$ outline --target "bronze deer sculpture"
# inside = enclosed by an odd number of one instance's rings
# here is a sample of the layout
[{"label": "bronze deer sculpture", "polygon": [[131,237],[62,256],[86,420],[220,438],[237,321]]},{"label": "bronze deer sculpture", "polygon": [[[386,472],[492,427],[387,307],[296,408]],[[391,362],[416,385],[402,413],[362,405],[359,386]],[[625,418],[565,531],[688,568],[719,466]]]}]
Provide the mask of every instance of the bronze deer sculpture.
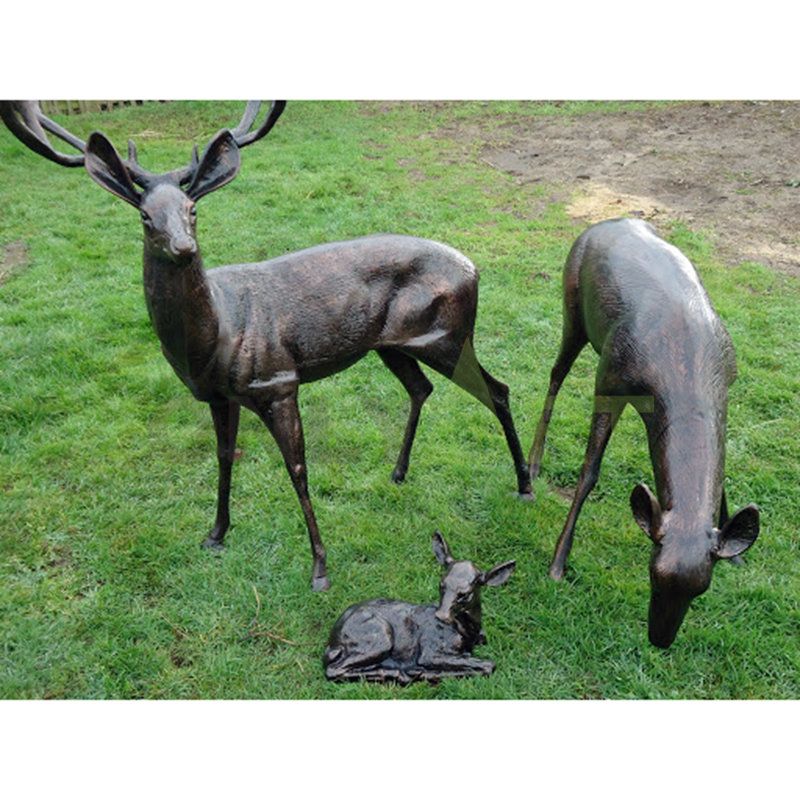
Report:
[{"label": "bronze deer sculpture", "polygon": [[551,373],[549,392],[530,453],[531,479],[538,476],[548,425],[556,395],[578,354],[589,341],[600,357],[596,375],[595,404],[585,458],[574,498],[550,567],[551,578],[562,579],[581,506],[596,482],[605,447],[627,402],[638,409],[646,428],[656,487],[656,496],[642,483],[634,488],[630,500],[635,520],[653,542],[650,570],[649,640],[662,649],[672,645],[692,599],[707,590],[717,560],[735,558],[753,544],[759,532],[759,510],[750,504],[729,518],[724,488],[725,445],[728,388],[736,376],[735,352],[730,337],[713,308],[693,265],[678,249],[661,239],[650,225],[640,220],[616,219],[593,225],[576,240],[565,263],[563,278],[564,313],[561,348]]},{"label": "bronze deer sculpture", "polygon": [[393,681],[403,685],[420,680],[436,682],[445,677],[464,677],[474,675],[490,675],[496,666],[493,662],[472,656],[473,647],[487,642],[481,626],[482,617],[480,595],[482,586],[500,586],[506,583],[515,569],[515,561],[504,562],[484,572],[468,561],[454,559],[443,536],[437,530],[432,541],[435,558],[446,570],[441,580],[439,605],[418,605],[396,600],[376,599],[349,606],[334,625],[323,658],[327,678],[334,681],[362,680],[384,682]]},{"label": "bronze deer sculpture", "polygon": [[[240,150],[266,136],[284,111],[285,101],[273,101],[261,125],[253,130],[261,103],[250,101],[237,128],[216,133],[200,158],[195,147],[190,166],[163,174],[153,174],[140,167],[132,141],[124,161],[104,134],[95,131],[84,142],[45,116],[35,101],[0,102],[0,118],[27,147],[62,166],[84,166],[97,184],[139,209],[144,229],[144,284],[147,308],[165,357],[196,399],[209,403],[217,438],[219,475],[216,520],[203,545],[219,549],[230,524],[229,505],[232,466],[241,406],[256,412],[271,432],[281,452],[305,516],[313,556],[312,589],[328,589],[325,552],[309,496],[302,426],[297,404],[298,386],[346,369],[373,349],[406,389],[412,402],[403,441],[392,477],[398,483],[404,479],[422,405],[433,389],[418,363],[423,362],[471,393],[497,415],[513,458],[520,496],[531,496],[528,467],[515,430],[508,401],[508,388],[480,367],[472,343],[477,304],[478,272],[466,257],[444,244],[408,236],[381,235],[321,245],[261,262],[204,269],[197,240],[195,201],[230,182],[240,170]],[[81,154],[63,154],[49,144],[48,131],[78,149]]]}]

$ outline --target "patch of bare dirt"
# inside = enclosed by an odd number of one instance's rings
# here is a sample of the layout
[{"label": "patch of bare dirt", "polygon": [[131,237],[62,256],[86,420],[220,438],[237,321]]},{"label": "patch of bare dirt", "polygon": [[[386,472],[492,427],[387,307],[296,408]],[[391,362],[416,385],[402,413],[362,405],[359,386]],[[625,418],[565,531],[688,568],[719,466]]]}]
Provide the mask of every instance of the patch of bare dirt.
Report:
[{"label": "patch of bare dirt", "polygon": [[720,256],[731,265],[751,259],[800,277],[800,233],[797,226],[800,207],[800,102],[736,102],[687,102],[619,112],[557,117],[517,117],[507,126],[495,127],[471,124],[449,134],[470,139],[484,134],[483,161],[516,177],[521,185],[542,180],[554,188],[555,198],[567,202],[571,215],[589,222],[615,216],[639,216],[653,220],[679,220],[713,235]]},{"label": "patch of bare dirt", "polygon": [[0,285],[10,278],[11,275],[25,268],[29,264],[28,248],[24,241],[19,240],[5,245],[0,252]]}]

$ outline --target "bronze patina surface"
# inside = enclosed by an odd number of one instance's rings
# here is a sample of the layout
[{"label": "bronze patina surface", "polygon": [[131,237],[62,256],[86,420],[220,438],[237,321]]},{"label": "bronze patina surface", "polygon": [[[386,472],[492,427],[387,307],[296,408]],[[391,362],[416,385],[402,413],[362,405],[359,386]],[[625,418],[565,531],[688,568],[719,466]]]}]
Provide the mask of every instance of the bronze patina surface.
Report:
[{"label": "bronze patina surface", "polygon": [[[406,389],[412,402],[402,446],[391,478],[399,483],[405,478],[421,408],[433,387],[420,368],[420,361],[449,378],[483,402],[499,418],[513,459],[519,494],[530,496],[528,468],[511,417],[507,387],[484,370],[475,356],[472,343],[478,297],[478,273],[468,258],[444,244],[408,236],[382,235],[326,244],[264,261],[205,270],[197,241],[196,201],[234,179],[240,167],[240,149],[266,136],[283,112],[285,101],[274,101],[260,126],[252,129],[259,116],[260,102],[250,101],[237,128],[218,132],[200,158],[196,147],[189,166],[162,174],[153,174],[140,167],[132,141],[124,161],[104,134],[94,131],[85,143],[46,117],[35,101],[0,101],[0,117],[19,139],[37,153],[64,166],[84,166],[96,183],[140,210],[144,235],[144,286],[148,312],[168,362],[197,399],[209,404],[217,436],[219,472],[216,521],[203,544],[218,549],[230,525],[229,498],[240,407],[248,408],[263,420],[281,451],[305,516],[313,557],[312,588],[327,589],[326,556],[309,496],[303,434],[297,399],[299,385],[339,372],[374,350]],[[70,155],[55,150],[46,134],[58,136],[81,152]]]},{"label": "bronze patina surface", "polygon": [[504,562],[483,573],[470,561],[454,560],[441,533],[436,532],[433,537],[433,549],[436,559],[446,570],[440,582],[439,605],[418,605],[389,599],[375,599],[350,606],[333,626],[323,660],[326,677],[335,681],[364,680],[378,682],[396,682],[404,686],[415,681],[437,682],[444,677],[462,677],[491,674],[495,667],[494,662],[473,657],[471,650],[487,641],[481,626],[480,590],[484,586],[500,586],[507,582],[515,568],[515,561]]},{"label": "bronze patina surface", "polygon": [[707,590],[716,562],[740,556],[755,540],[759,531],[759,509],[750,504],[729,518],[724,488],[725,446],[728,388],[736,376],[735,352],[730,337],[713,308],[693,265],[678,249],[661,239],[650,225],[640,220],[619,219],[602,222],[589,228],[575,241],[563,272],[564,311],[561,348],[551,374],[549,391],[530,454],[531,479],[538,476],[548,424],[557,392],[580,351],[588,341],[600,356],[596,374],[595,402],[586,454],[574,498],[550,568],[551,578],[562,579],[581,507],[597,480],[605,447],[626,404],[631,403],[641,415],[646,429],[657,494],[642,483],[634,488],[630,500],[635,520],[653,542],[650,571],[649,639],[654,646],[667,647],[673,642],[692,599]]}]

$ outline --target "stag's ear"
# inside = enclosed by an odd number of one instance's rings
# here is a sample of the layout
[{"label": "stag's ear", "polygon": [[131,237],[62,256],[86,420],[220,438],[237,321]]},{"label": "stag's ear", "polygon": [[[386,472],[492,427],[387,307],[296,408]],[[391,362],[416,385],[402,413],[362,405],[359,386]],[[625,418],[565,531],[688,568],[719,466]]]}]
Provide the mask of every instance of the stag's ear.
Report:
[{"label": "stag's ear", "polygon": [[129,174],[120,157],[108,138],[99,132],[92,132],[87,142],[85,152],[85,167],[90,175],[100,186],[138,208],[141,202],[142,194],[136,190]]},{"label": "stag's ear", "polygon": [[448,566],[454,562],[454,560],[450,553],[449,548],[441,533],[437,530],[433,536],[432,542],[434,555],[441,566]]},{"label": "stag's ear", "polygon": [[239,170],[241,161],[239,148],[231,132],[226,129],[217,134],[211,141],[205,151],[196,169],[192,180],[186,192],[189,197],[196,200],[228,183],[235,177]]},{"label": "stag's ear", "polygon": [[513,560],[497,565],[481,575],[481,584],[495,587],[500,586],[506,583],[514,572],[516,565],[514,559]]},{"label": "stag's ear", "polygon": [[758,536],[760,527],[759,518],[759,511],[756,505],[751,504],[741,509],[725,523],[719,533],[718,545],[715,554],[719,558],[731,558],[745,552],[755,541]]},{"label": "stag's ear", "polygon": [[660,531],[662,512],[658,500],[644,483],[640,483],[634,489],[630,497],[630,503],[634,518],[637,523],[648,536],[655,542],[659,540],[661,535]]}]

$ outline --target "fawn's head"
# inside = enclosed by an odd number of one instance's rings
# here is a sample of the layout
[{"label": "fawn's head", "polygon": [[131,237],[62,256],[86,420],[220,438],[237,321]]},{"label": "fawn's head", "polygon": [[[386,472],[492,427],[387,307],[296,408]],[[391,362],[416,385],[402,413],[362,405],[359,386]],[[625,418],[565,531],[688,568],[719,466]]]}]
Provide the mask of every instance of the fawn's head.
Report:
[{"label": "fawn's head", "polygon": [[[36,101],[1,101],[0,116],[11,131],[33,151],[63,166],[84,166],[93,180],[105,189],[139,209],[144,229],[146,249],[150,255],[179,264],[190,262],[197,252],[196,229],[196,200],[228,183],[237,175],[240,165],[240,149],[265,136],[271,129],[285,108],[285,101],[274,101],[263,123],[254,131],[250,130],[258,115],[260,102],[250,101],[239,124],[234,130],[224,129],[214,136],[200,159],[196,146],[189,166],[161,174],[150,173],[138,164],[135,145],[129,140],[127,160],[123,160],[106,136],[94,131],[85,142],[62,128],[44,115]],[[68,155],[55,150],[48,140],[46,131],[62,139],[80,151],[81,155]]]},{"label": "fawn's head", "polygon": [[653,542],[650,564],[651,596],[650,600],[648,630],[650,642],[657,647],[668,648],[674,640],[692,600],[707,590],[710,584],[714,565],[720,560],[732,558],[745,552],[757,538],[759,531],[759,512],[757,506],[751,504],[739,510],[719,528],[707,524],[702,531],[687,530],[685,521],[676,517],[671,511],[662,511],[658,500],[644,484],[638,484],[633,491],[630,500],[635,520]]},{"label": "fawn's head", "polygon": [[500,586],[507,582],[515,568],[515,561],[510,561],[500,564],[485,572],[481,571],[471,561],[457,561],[451,555],[444,537],[437,530],[433,537],[433,551],[438,562],[447,569],[440,582],[440,602],[435,614],[438,619],[446,623],[453,623],[460,615],[468,614],[479,618],[475,620],[479,625],[480,607],[480,590],[483,585]]}]

